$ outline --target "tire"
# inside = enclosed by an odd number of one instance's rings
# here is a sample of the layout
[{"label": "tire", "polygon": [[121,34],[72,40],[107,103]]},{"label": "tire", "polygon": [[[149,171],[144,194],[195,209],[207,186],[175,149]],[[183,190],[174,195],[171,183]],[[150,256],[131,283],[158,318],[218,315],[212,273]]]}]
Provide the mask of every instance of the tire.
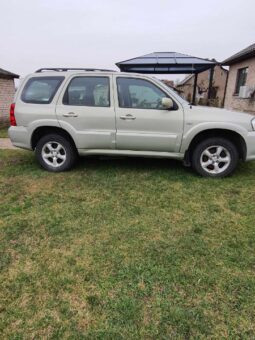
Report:
[{"label": "tire", "polygon": [[42,167],[48,171],[53,172],[60,172],[69,170],[74,165],[77,155],[77,151],[70,140],[66,138],[59,134],[52,133],[42,137],[38,142],[36,146],[35,153],[38,161]]},{"label": "tire", "polygon": [[192,155],[192,166],[195,171],[199,174],[204,177],[225,177],[229,175],[234,171],[238,164],[239,156],[238,151],[236,147],[232,142],[227,139],[220,137],[212,137],[214,138],[209,138],[199,143],[195,148]]}]

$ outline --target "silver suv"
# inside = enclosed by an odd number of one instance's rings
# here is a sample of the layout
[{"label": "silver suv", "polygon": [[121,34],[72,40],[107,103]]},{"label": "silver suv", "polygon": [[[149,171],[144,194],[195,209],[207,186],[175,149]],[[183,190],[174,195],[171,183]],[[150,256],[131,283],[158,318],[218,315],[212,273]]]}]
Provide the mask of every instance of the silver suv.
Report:
[{"label": "silver suv", "polygon": [[15,146],[35,151],[36,157],[43,168],[55,172],[67,170],[73,166],[77,155],[118,155],[150,157],[162,157],[183,160],[185,165],[192,166],[201,176],[223,177],[233,172],[237,165],[239,159],[246,161],[255,159],[255,119],[252,115],[219,109],[199,106],[192,106],[159,80],[144,75],[93,69],[59,69],[41,69],[26,77],[16,94],[15,101],[11,106],[9,136]]}]

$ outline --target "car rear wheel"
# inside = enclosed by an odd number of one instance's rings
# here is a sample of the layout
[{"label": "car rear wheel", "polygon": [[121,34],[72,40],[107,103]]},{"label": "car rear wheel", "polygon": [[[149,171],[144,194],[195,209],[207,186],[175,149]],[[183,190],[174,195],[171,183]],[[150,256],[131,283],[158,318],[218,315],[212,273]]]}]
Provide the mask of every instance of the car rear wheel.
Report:
[{"label": "car rear wheel", "polygon": [[216,137],[214,138],[209,138],[199,143],[195,148],[192,157],[192,165],[195,170],[201,175],[205,177],[224,177],[230,175],[235,169],[238,163],[239,155],[236,146],[230,141],[224,138]]},{"label": "car rear wheel", "polygon": [[36,151],[35,149],[36,156],[41,166],[45,169],[52,172],[59,172],[69,170],[73,165],[76,159],[76,151],[74,147],[71,142],[66,138],[58,134],[49,134],[42,137],[39,141],[36,146]]}]

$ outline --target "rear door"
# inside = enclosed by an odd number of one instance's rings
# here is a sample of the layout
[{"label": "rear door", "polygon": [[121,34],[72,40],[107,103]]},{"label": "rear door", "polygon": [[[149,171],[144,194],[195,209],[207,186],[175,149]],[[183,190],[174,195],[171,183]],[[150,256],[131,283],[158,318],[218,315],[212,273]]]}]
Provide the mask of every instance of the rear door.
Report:
[{"label": "rear door", "polygon": [[74,137],[76,144],[79,149],[111,149],[115,148],[116,127],[115,124],[115,113],[111,88],[112,88],[112,75],[106,75],[99,76],[89,75],[77,75],[70,78],[61,95],[59,98],[56,108],[56,112],[60,125],[70,133]]},{"label": "rear door", "polygon": [[161,103],[162,97],[170,97],[168,93],[150,80],[137,77],[127,76],[115,76],[116,108],[116,126],[117,130],[116,141],[116,148],[120,149],[146,151],[179,152],[183,130],[183,110],[181,106],[175,102],[173,109],[169,110],[163,108]]}]

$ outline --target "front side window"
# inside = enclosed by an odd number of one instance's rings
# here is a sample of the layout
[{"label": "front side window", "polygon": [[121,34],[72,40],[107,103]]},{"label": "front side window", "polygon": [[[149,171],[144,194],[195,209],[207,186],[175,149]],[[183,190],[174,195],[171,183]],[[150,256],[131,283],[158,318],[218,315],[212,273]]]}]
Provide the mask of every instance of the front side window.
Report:
[{"label": "front side window", "polygon": [[27,103],[42,104],[49,104],[52,100],[56,93],[59,87],[64,79],[64,77],[34,77],[29,79],[24,88],[21,95],[21,99],[22,101]]},{"label": "front side window", "polygon": [[110,107],[109,77],[76,77],[72,79],[67,88],[63,98],[63,104],[67,105],[80,106],[87,106],[106,107]]},{"label": "front side window", "polygon": [[153,84],[151,82],[141,79],[119,77],[117,80],[118,95],[119,101],[119,106],[123,108],[153,109],[163,109],[162,102],[162,98],[167,96],[163,91]]},{"label": "front side window", "polygon": [[240,90],[240,87],[245,85],[246,83],[247,75],[248,71],[248,67],[244,68],[238,69],[237,74],[236,85],[235,90],[235,94],[238,95]]}]

